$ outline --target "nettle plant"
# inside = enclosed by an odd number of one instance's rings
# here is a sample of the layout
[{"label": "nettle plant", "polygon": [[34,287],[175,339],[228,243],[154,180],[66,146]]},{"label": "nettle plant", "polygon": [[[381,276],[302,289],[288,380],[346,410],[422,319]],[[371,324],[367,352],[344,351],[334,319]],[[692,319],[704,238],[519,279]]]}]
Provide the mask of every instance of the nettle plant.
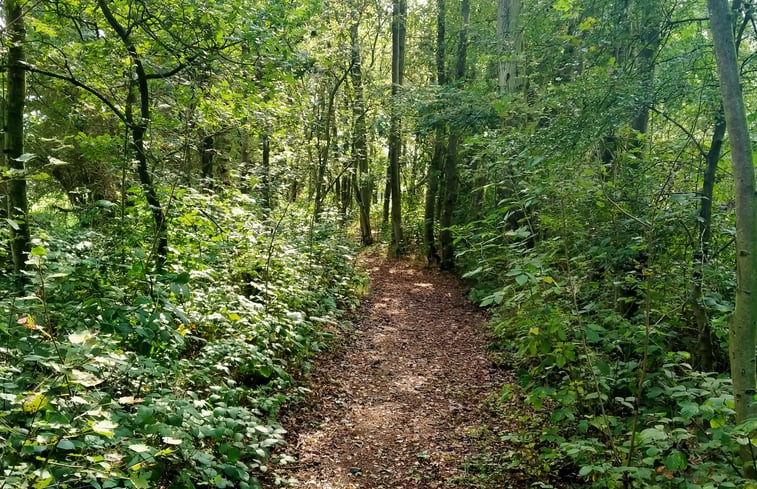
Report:
[{"label": "nettle plant", "polygon": [[113,239],[92,230],[71,229],[57,237],[39,238],[31,252],[28,295],[0,300],[0,488],[88,487],[102,488],[193,487],[261,488],[260,477],[283,484],[275,468],[291,459],[272,455],[273,448],[284,442],[284,431],[275,420],[279,406],[292,396],[301,395],[292,382],[328,338],[322,325],[333,322],[338,314],[354,306],[363,280],[351,268],[353,254],[345,239],[331,235],[313,239],[289,231],[302,229],[302,222],[294,212],[280,217],[278,227],[260,225],[253,217],[256,210],[247,197],[233,194],[218,197],[178,191],[172,218],[185,223],[173,231],[174,254],[160,273],[150,273],[145,263],[149,252],[133,247],[123,249],[120,264],[99,250]]}]

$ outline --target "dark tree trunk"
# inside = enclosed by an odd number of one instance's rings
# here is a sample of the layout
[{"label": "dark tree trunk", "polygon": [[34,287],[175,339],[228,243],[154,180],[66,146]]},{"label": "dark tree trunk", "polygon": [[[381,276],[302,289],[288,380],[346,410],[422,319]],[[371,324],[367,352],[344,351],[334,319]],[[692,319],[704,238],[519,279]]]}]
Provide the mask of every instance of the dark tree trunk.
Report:
[{"label": "dark tree trunk", "polygon": [[24,174],[25,165],[21,157],[24,150],[25,60],[24,46],[25,42],[25,30],[23,8],[23,3],[18,0],[6,0],[4,4],[5,16],[9,42],[8,53],[4,150],[9,168],[20,172],[7,183],[7,214],[12,223],[10,245],[14,272],[18,274],[19,286],[23,286],[23,276],[20,272],[26,269],[26,263],[31,243],[28,219],[28,210],[26,178]]},{"label": "dark tree trunk", "polygon": [[404,250],[402,231],[401,199],[401,183],[400,160],[402,144],[401,137],[401,120],[398,107],[400,90],[403,84],[404,72],[405,44],[405,27],[407,8],[407,0],[392,0],[392,85],[391,89],[392,101],[389,141],[389,180],[391,192],[391,242],[389,248],[390,256],[398,257],[403,254]]},{"label": "dark tree trunk", "polygon": [[268,214],[272,208],[272,197],[270,177],[270,138],[268,133],[264,132],[261,137],[262,155],[261,193],[262,200],[261,204],[263,209],[264,214]]},{"label": "dark tree trunk", "polygon": [[435,140],[433,155],[430,161],[427,176],[427,189],[425,198],[424,217],[424,243],[426,247],[427,259],[429,264],[435,263],[439,265],[440,257],[436,247],[435,236],[435,211],[440,178],[445,156],[444,135],[443,129],[437,129]]},{"label": "dark tree trunk", "polygon": [[696,349],[697,357],[695,361],[698,367],[704,371],[711,371],[715,368],[716,360],[716,348],[710,321],[705,307],[702,302],[702,268],[708,263],[710,254],[712,210],[716,172],[720,158],[726,130],[722,105],[717,112],[710,147],[705,157],[705,167],[702,188],[699,194],[700,211],[699,216],[699,248],[694,257],[694,271],[692,279],[690,302],[693,317],[696,324],[698,333]]},{"label": "dark tree trunk", "polygon": [[[439,264],[441,259],[436,245],[435,228],[436,218],[439,207],[439,184],[445,160],[445,128],[441,126],[436,129],[434,147],[427,174],[427,187],[424,210],[424,243],[426,247],[427,260],[429,264],[435,263]],[[446,11],[445,0],[437,0],[437,20],[436,24],[437,34],[435,51],[437,85],[441,88],[446,83],[445,62],[445,31]]]},{"label": "dark tree trunk", "polygon": [[201,166],[202,176],[206,181],[210,181],[214,175],[214,168],[213,168],[215,148],[214,147],[214,139],[212,135],[205,135],[201,141]]},{"label": "dark tree trunk", "polygon": [[[454,266],[454,259],[453,238],[451,228],[456,205],[458,188],[458,150],[462,129],[453,125],[450,130],[447,148],[447,156],[445,166],[445,191],[442,208],[440,223],[441,230],[440,235],[441,254],[440,269],[445,270],[452,270]],[[467,57],[468,33],[470,19],[470,9],[469,0],[462,0],[461,9],[462,23],[459,40],[453,80],[461,84],[465,75]]]},{"label": "dark tree trunk", "polygon": [[373,185],[372,176],[369,171],[367,148],[366,110],[363,85],[362,64],[359,47],[359,25],[356,21],[350,28],[350,34],[352,53],[352,61],[351,80],[354,92],[353,113],[353,139],[352,143],[353,165],[357,171],[355,179],[356,185],[354,191],[358,205],[362,245],[370,245],[373,241],[370,218]]},{"label": "dark tree trunk", "polygon": [[[131,132],[132,138],[132,146],[137,162],[138,176],[155,224],[155,249],[157,266],[161,268],[166,259],[168,248],[167,223],[163,209],[150,174],[145,147],[145,137],[150,119],[150,99],[148,78],[137,49],[131,40],[130,35],[113,15],[106,0],[98,0],[98,4],[109,25],[113,28],[124,45],[135,67],[136,79],[136,84],[139,94],[139,104],[140,114],[136,119],[131,110],[127,107],[126,116],[126,122]],[[130,92],[134,89],[130,87]]]}]

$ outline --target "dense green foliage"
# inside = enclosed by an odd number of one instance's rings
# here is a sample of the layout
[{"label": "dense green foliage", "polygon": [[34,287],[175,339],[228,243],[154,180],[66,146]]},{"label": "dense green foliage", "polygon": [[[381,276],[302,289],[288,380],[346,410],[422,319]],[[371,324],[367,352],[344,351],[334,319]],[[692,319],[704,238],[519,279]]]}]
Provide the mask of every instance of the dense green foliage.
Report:
[{"label": "dense green foliage", "polygon": [[[85,229],[59,213],[40,215],[49,219],[44,236],[36,237],[31,257],[31,283],[26,296],[8,297],[0,303],[2,318],[2,403],[0,436],[5,487],[222,487],[259,487],[258,478],[287,459],[271,459],[271,450],[283,441],[283,431],[276,422],[277,409],[288,399],[299,394],[291,380],[307,368],[309,357],[324,346],[326,328],[342,310],[354,306],[361,283],[351,270],[351,249],[323,227],[300,233],[309,223],[295,213],[281,216],[280,226],[267,228],[254,216],[259,212],[249,197],[236,193],[202,195],[191,189],[176,189],[171,215],[180,224],[171,235],[174,252],[162,273],[150,273],[142,244],[148,236],[133,235],[116,244],[107,229]],[[91,212],[102,215],[113,211],[102,207]],[[135,210],[128,217],[141,219]]]},{"label": "dense green foliage", "polygon": [[[471,460],[471,485],[504,484],[516,472],[542,486],[738,488],[756,442],[754,421],[736,425],[729,367],[729,325],[736,290],[734,193],[707,13],[702,2],[658,0],[521,0],[408,2],[405,63],[392,84],[392,12],[388,2],[67,0],[32,2],[4,20],[14,28],[2,32],[5,66],[3,103],[25,118],[5,141],[5,155],[24,147],[23,154],[0,162],[0,239],[13,244],[30,229],[29,246],[0,246],[0,365],[0,487],[257,487],[262,476],[277,484],[272,449],[283,441],[276,410],[298,392],[292,380],[304,371],[339,313],[355,305],[362,282],[352,269],[347,235],[360,225],[362,242],[389,235],[389,209],[403,220],[394,251],[413,249],[468,279],[473,300],[491,310],[496,354],[502,365],[518,370],[518,383],[504,386],[501,401],[523,397],[534,413],[514,416],[522,432],[481,436],[492,444]],[[754,1],[736,1],[732,12],[750,131],[756,132]],[[387,184],[390,138],[400,177]],[[11,96],[18,91],[19,66],[25,69],[27,94],[22,101]]]}]

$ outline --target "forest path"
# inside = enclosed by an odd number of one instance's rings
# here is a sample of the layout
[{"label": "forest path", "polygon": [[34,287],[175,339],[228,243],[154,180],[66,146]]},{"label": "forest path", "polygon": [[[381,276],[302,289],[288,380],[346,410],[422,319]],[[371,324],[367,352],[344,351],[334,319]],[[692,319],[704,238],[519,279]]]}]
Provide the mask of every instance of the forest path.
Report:
[{"label": "forest path", "polygon": [[312,395],[308,403],[287,415],[286,425],[291,433],[288,450],[298,459],[288,476],[298,480],[294,487],[327,489],[428,488],[459,487],[454,478],[463,475],[463,460],[474,449],[470,432],[485,423],[487,415],[482,403],[490,394],[498,392],[507,373],[494,368],[488,354],[484,315],[466,300],[465,290],[454,276],[401,261],[388,260],[374,253],[361,256],[361,263],[371,277],[371,293],[362,307],[353,339],[339,352],[316,363],[311,380]]}]

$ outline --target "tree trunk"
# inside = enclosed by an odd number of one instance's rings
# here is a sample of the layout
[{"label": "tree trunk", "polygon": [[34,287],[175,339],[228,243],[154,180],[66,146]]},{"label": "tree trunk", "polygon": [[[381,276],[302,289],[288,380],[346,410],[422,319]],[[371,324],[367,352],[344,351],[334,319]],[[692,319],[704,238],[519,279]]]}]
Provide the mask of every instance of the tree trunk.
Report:
[{"label": "tree trunk", "polygon": [[28,220],[27,188],[24,162],[21,158],[24,150],[25,60],[24,44],[25,40],[25,31],[23,5],[19,0],[6,0],[4,4],[5,21],[8,31],[9,46],[8,52],[7,82],[4,149],[9,169],[19,172],[7,183],[7,216],[12,221],[10,243],[14,271],[18,276],[18,285],[23,288],[24,279],[21,273],[25,269],[31,241]]},{"label": "tree trunk", "polygon": [[203,179],[207,181],[209,186],[212,187],[212,182],[210,182],[214,175],[214,170],[213,166],[215,149],[214,146],[214,139],[212,135],[205,135],[202,139],[200,144],[201,170]]},{"label": "tree trunk", "polygon": [[392,190],[391,173],[391,166],[387,164],[387,169],[385,181],[385,186],[383,198],[382,219],[382,224],[385,229],[389,222],[389,215],[391,199]]},{"label": "tree trunk", "polygon": [[262,206],[264,215],[268,215],[272,208],[272,196],[270,178],[270,138],[266,129],[261,136],[262,156],[261,194],[262,198],[261,206]]},{"label": "tree trunk", "polygon": [[[720,83],[720,87],[731,150],[732,168],[735,186],[736,246],[736,278],[735,309],[730,321],[729,336],[730,359],[736,417],[736,424],[757,416],[754,398],[757,388],[755,349],[757,325],[757,248],[757,211],[755,200],[754,164],[739,75],[739,68],[728,5],[725,0],[707,0],[710,17],[710,26]],[[745,472],[750,478],[755,476],[750,447],[746,445],[741,451]]]},{"label": "tree trunk", "polygon": [[[454,259],[453,240],[451,228],[453,215],[456,207],[458,184],[458,148],[462,130],[458,127],[451,127],[448,142],[445,170],[445,191],[440,222],[441,231],[440,236],[441,254],[440,269],[445,270],[452,270],[454,266]],[[467,56],[468,32],[470,21],[470,9],[469,0],[462,0],[461,7],[462,24],[459,39],[454,76],[454,81],[461,82],[465,75]]]},{"label": "tree trunk", "polygon": [[[127,118],[126,122],[131,132],[132,138],[132,147],[136,156],[139,179],[154,221],[156,230],[155,244],[156,261],[159,269],[164,264],[168,249],[167,223],[164,211],[154,186],[149,169],[145,147],[145,137],[150,119],[150,99],[148,78],[137,49],[131,40],[130,35],[116,19],[110,9],[106,0],[98,0],[98,4],[109,25],[113,28],[124,45],[135,68],[136,77],[136,84],[139,94],[139,103],[140,113],[138,119],[134,117],[132,111],[127,107],[126,114]],[[130,94],[133,89],[130,83]]]},{"label": "tree trunk", "polygon": [[520,14],[522,7],[522,0],[498,0],[497,7],[497,39],[499,44],[498,79],[500,94],[512,93],[519,89],[522,84],[522,75],[519,71],[518,59],[523,47],[522,36],[520,32]]},{"label": "tree trunk", "polygon": [[444,164],[445,151],[444,142],[444,133],[443,129],[437,129],[435,136],[435,141],[433,154],[429,164],[427,176],[427,189],[425,198],[424,217],[424,243],[426,247],[427,259],[429,264],[435,263],[439,264],[441,259],[436,247],[435,236],[435,214],[441,171]]},{"label": "tree trunk", "polygon": [[359,25],[356,21],[350,28],[351,49],[352,60],[351,81],[354,93],[353,110],[353,136],[352,144],[353,166],[357,169],[355,194],[358,205],[361,239],[362,245],[370,245],[373,241],[370,218],[372,190],[373,184],[368,164],[367,143],[366,113],[362,69],[362,61],[359,48]]},{"label": "tree trunk", "polygon": [[705,168],[703,178],[702,188],[699,194],[699,247],[694,257],[694,271],[692,279],[692,287],[689,301],[698,333],[695,362],[698,368],[704,371],[714,371],[716,360],[716,349],[709,318],[702,302],[702,268],[708,263],[710,254],[712,210],[715,179],[726,130],[722,104],[717,110],[713,133],[709,150],[705,156]]},{"label": "tree trunk", "polygon": [[389,179],[391,191],[391,226],[392,232],[389,250],[390,256],[398,257],[404,252],[402,230],[400,170],[401,138],[401,121],[398,107],[400,90],[403,84],[405,48],[405,27],[407,8],[407,0],[393,0],[392,5],[392,86],[391,90],[392,100],[389,141]]}]

